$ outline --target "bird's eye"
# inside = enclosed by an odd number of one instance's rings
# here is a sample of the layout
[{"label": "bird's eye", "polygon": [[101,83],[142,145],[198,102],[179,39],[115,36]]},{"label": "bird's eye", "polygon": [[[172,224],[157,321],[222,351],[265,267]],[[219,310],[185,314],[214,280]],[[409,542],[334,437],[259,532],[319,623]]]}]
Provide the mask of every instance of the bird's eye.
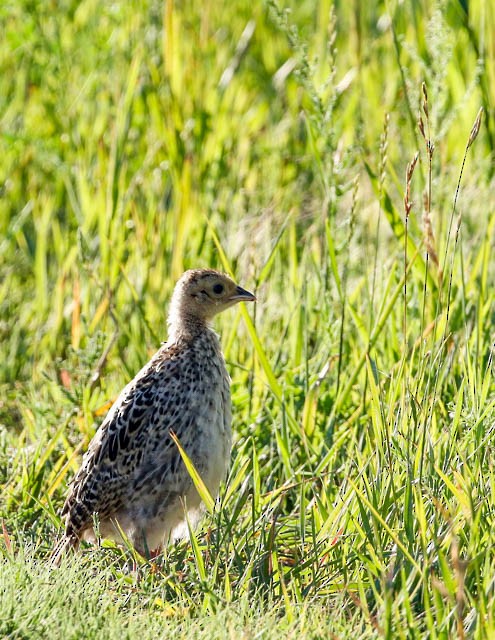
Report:
[{"label": "bird's eye", "polygon": [[218,295],[224,292],[224,287],[222,284],[218,283],[214,285],[212,289],[214,293]]}]

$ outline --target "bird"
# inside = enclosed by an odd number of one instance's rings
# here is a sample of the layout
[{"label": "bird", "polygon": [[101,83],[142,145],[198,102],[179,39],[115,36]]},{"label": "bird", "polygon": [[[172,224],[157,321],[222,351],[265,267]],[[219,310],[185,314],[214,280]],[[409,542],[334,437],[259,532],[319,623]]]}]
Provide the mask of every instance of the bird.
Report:
[{"label": "bird", "polygon": [[202,514],[202,503],[174,439],[174,434],[212,495],[216,496],[228,468],[232,441],[230,381],[218,336],[210,324],[214,315],[240,302],[256,301],[256,296],[235,283],[229,276],[213,269],[195,269],[184,272],[173,291],[168,314],[168,339],[121,392],[90,442],[79,469],[70,485],[61,514],[65,529],[51,555],[51,563],[59,567],[62,558],[70,548],[77,549],[81,540],[96,543],[100,537],[112,539],[118,543],[127,539],[141,556],[149,558],[159,553],[163,546],[185,534],[186,512],[188,521],[196,524]]}]

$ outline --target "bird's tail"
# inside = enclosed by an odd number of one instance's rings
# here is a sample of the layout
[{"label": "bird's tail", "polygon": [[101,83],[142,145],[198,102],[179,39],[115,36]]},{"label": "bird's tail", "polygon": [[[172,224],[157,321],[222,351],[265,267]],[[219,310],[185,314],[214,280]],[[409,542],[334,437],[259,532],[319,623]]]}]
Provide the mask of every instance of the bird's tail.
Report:
[{"label": "bird's tail", "polygon": [[62,537],[57,543],[54,548],[50,556],[49,561],[51,565],[55,567],[59,567],[62,559],[66,552],[71,549],[77,549],[79,544],[79,540],[77,536],[73,534],[69,534],[65,533]]}]

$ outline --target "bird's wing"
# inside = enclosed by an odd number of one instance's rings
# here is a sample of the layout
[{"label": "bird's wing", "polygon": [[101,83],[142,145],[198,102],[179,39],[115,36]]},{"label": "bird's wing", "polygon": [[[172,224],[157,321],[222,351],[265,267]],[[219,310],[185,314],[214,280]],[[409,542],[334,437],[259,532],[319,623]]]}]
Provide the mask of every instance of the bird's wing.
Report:
[{"label": "bird's wing", "polygon": [[[182,408],[180,402],[182,382],[180,373],[184,365],[181,357],[171,357],[163,347],[122,392],[93,438],[83,459],[82,464],[71,485],[62,513],[66,517],[66,530],[77,535],[92,522],[93,513],[98,513],[100,518],[111,517],[122,505],[131,481],[135,482],[136,471],[141,468],[140,476],[147,473],[159,472],[158,465],[162,469],[176,469],[180,461],[180,455],[169,434],[171,430],[178,434],[179,438],[184,426],[190,424],[191,412]],[[148,454],[153,447],[159,450],[159,456]]]}]

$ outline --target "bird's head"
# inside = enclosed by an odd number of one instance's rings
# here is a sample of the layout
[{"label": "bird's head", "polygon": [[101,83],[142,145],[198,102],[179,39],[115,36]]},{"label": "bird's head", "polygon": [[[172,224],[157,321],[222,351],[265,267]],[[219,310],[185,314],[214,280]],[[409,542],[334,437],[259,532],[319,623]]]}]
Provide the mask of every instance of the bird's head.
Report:
[{"label": "bird's head", "polygon": [[236,284],[230,277],[217,271],[208,269],[187,270],[176,284],[172,298],[169,320],[169,324],[172,331],[183,328],[187,330],[187,326],[180,327],[188,323],[199,324],[206,323],[218,313],[242,301],[252,301],[256,300],[254,295]]}]

